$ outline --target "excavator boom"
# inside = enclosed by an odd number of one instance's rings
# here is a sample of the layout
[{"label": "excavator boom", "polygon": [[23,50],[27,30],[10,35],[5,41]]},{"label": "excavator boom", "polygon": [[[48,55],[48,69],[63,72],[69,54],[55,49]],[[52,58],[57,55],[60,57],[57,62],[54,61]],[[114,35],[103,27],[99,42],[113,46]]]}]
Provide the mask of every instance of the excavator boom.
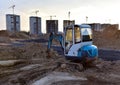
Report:
[{"label": "excavator boom", "polygon": [[48,51],[50,49],[52,44],[52,40],[54,39],[59,41],[62,48],[64,51],[64,39],[62,35],[62,34],[51,33],[48,41]]}]

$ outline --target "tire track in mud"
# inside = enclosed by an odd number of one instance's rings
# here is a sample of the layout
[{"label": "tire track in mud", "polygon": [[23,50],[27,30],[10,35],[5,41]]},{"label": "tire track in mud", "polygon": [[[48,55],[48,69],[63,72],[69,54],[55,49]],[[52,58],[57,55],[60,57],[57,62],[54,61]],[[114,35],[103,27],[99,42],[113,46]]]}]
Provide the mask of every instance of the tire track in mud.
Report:
[{"label": "tire track in mud", "polygon": [[[0,81],[0,85],[30,85],[32,82],[45,76],[51,72],[55,70],[54,69],[58,66],[56,64],[51,66],[49,65],[46,66],[45,63],[43,65],[39,65],[37,66],[36,64],[36,67],[32,66],[34,67],[24,70],[26,69],[21,69],[27,67],[25,66],[26,67],[21,67],[17,69],[13,70],[11,70],[9,74],[3,77]],[[34,65],[33,63],[32,65]],[[26,65],[28,66],[30,65]]]},{"label": "tire track in mud", "polygon": [[[47,65],[42,65],[46,63],[42,63],[41,65],[34,68],[32,68],[27,70],[23,70],[17,69],[19,70],[13,70],[13,72],[7,76],[3,77],[4,78],[0,80],[0,85],[29,85],[33,82],[37,80],[42,78],[43,77],[44,77],[51,72],[54,71],[55,67],[56,69],[57,67],[56,63],[52,64],[47,63]],[[112,61],[116,60],[120,60],[120,51],[109,50],[99,49],[99,58],[101,58],[105,60]],[[63,55],[63,53],[61,47],[57,46],[52,46],[53,49],[59,53],[57,54]],[[45,46],[47,47],[46,44]],[[24,67],[19,67],[22,68]]]}]

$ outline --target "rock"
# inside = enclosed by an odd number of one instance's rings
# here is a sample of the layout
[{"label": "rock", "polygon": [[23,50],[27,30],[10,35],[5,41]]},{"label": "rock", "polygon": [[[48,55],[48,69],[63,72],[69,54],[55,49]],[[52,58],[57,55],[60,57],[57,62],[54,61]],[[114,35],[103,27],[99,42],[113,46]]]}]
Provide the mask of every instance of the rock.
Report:
[{"label": "rock", "polygon": [[16,65],[16,64],[21,62],[21,60],[7,60],[3,61],[0,61],[0,66],[11,66]]},{"label": "rock", "polygon": [[65,64],[61,64],[61,68],[64,69],[68,66]]}]

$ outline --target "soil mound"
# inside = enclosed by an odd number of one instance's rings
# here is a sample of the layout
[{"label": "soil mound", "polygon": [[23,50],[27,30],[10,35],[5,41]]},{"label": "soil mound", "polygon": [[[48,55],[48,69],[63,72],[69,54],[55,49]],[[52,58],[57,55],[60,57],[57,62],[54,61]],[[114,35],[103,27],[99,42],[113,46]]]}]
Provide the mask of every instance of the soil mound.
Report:
[{"label": "soil mound", "polygon": [[29,37],[29,33],[23,31],[19,32],[10,32],[5,30],[1,30],[0,33],[0,37],[4,37],[13,38],[24,39],[28,39]]},{"label": "soil mound", "polygon": [[106,48],[111,49],[115,49],[119,50],[120,48],[119,46],[120,42],[120,30],[118,30],[117,26],[112,25],[108,27],[102,31],[98,32],[99,31],[93,31],[93,40],[94,44],[98,46],[100,48],[105,48],[108,49]]}]

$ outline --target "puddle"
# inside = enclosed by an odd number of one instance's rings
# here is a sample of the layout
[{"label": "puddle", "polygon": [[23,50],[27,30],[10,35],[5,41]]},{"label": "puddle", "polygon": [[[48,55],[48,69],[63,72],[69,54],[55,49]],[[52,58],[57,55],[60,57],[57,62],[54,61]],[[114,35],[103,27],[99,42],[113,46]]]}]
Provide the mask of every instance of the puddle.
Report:
[{"label": "puddle", "polygon": [[36,81],[32,84],[30,85],[50,85],[55,82],[61,81],[72,80],[82,80],[80,81],[84,80],[82,81],[87,80],[87,78],[79,77],[74,76],[69,74],[69,73],[58,72],[54,72],[50,74],[43,78],[41,78],[41,79]]}]

